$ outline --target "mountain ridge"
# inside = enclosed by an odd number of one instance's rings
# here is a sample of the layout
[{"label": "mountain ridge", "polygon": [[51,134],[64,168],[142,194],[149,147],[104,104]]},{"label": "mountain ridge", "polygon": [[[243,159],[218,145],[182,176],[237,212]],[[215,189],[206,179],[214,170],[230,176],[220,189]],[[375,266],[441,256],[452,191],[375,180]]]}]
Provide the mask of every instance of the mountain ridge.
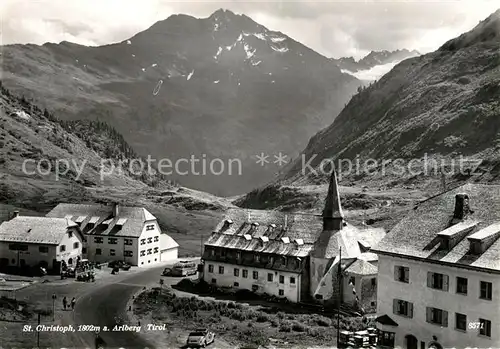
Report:
[{"label": "mountain ridge", "polygon": [[278,150],[292,157],[296,156],[314,133],[330,124],[343,106],[361,84],[359,80],[343,72],[328,59],[282,33],[270,30],[244,15],[237,15],[226,10],[214,12],[211,16],[201,19],[183,15],[174,15],[121,42],[97,47],[89,47],[70,43],[35,45],[8,45],[3,47],[4,84],[35,99],[37,103],[54,111],[59,117],[67,120],[98,119],[105,120],[118,130],[140,155],[149,155],[157,159],[167,158],[174,161],[204,154],[211,159],[220,159],[225,162],[238,158],[242,164],[242,175],[197,176],[192,173],[171,177],[187,186],[221,195],[233,195],[245,192],[272,179],[279,166],[256,167],[254,156],[262,152],[272,154]]}]

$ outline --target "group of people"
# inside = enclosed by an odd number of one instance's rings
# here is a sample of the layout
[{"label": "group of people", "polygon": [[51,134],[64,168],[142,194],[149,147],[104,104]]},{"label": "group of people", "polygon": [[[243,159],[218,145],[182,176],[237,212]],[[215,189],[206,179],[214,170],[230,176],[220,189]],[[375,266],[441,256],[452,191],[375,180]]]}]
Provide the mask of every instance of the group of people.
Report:
[{"label": "group of people", "polygon": [[74,296],[72,299],[69,305],[67,300],[66,296],[65,296],[62,301],[64,310],[70,309],[70,306],[73,311],[76,304],[76,299]]}]

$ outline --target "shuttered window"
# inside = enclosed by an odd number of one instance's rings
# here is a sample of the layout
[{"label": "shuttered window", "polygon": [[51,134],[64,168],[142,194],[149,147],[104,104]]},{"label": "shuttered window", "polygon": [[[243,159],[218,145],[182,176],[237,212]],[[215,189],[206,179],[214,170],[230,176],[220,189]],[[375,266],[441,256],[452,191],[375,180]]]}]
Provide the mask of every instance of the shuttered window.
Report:
[{"label": "shuttered window", "polygon": [[442,326],[443,327],[447,327],[448,325],[448,312],[444,310],[430,307],[426,307],[426,321],[429,323]]},{"label": "shuttered window", "polygon": [[413,318],[413,303],[406,301],[398,299],[394,299],[393,302],[393,313],[397,315]]},{"label": "shuttered window", "polygon": [[394,269],[394,278],[395,280],[400,282],[409,283],[409,267],[399,266],[395,266]]},{"label": "shuttered window", "polygon": [[441,273],[428,272],[427,275],[427,286],[434,289],[445,291],[447,292],[449,288],[449,279],[448,275],[440,274]]}]

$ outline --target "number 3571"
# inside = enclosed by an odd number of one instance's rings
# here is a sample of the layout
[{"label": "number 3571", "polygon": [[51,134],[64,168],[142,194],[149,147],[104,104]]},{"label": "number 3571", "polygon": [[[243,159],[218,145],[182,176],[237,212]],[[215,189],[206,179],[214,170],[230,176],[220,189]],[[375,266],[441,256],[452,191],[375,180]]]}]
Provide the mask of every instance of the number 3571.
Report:
[{"label": "number 3571", "polygon": [[470,329],[483,329],[484,327],[484,323],[478,322],[469,322],[468,327]]}]

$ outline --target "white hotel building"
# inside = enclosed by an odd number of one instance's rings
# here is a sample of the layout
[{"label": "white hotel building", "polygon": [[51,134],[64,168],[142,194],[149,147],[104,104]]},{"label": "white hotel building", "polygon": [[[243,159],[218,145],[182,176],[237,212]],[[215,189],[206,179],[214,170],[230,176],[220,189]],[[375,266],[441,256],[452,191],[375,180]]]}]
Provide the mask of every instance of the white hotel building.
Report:
[{"label": "white hotel building", "polygon": [[379,346],[405,348],[500,348],[500,186],[475,185],[469,184],[422,202],[385,237],[374,249],[379,255],[378,274],[377,327],[379,331]]},{"label": "white hotel building", "polygon": [[178,245],[168,234],[162,234],[156,218],[146,208],[136,207],[126,207],[117,205],[75,204],[60,204],[47,214],[47,217],[57,217],[70,219],[77,223],[84,236],[83,257],[101,263],[117,260],[121,260],[136,266],[145,266],[164,261],[176,260],[178,256]]}]

